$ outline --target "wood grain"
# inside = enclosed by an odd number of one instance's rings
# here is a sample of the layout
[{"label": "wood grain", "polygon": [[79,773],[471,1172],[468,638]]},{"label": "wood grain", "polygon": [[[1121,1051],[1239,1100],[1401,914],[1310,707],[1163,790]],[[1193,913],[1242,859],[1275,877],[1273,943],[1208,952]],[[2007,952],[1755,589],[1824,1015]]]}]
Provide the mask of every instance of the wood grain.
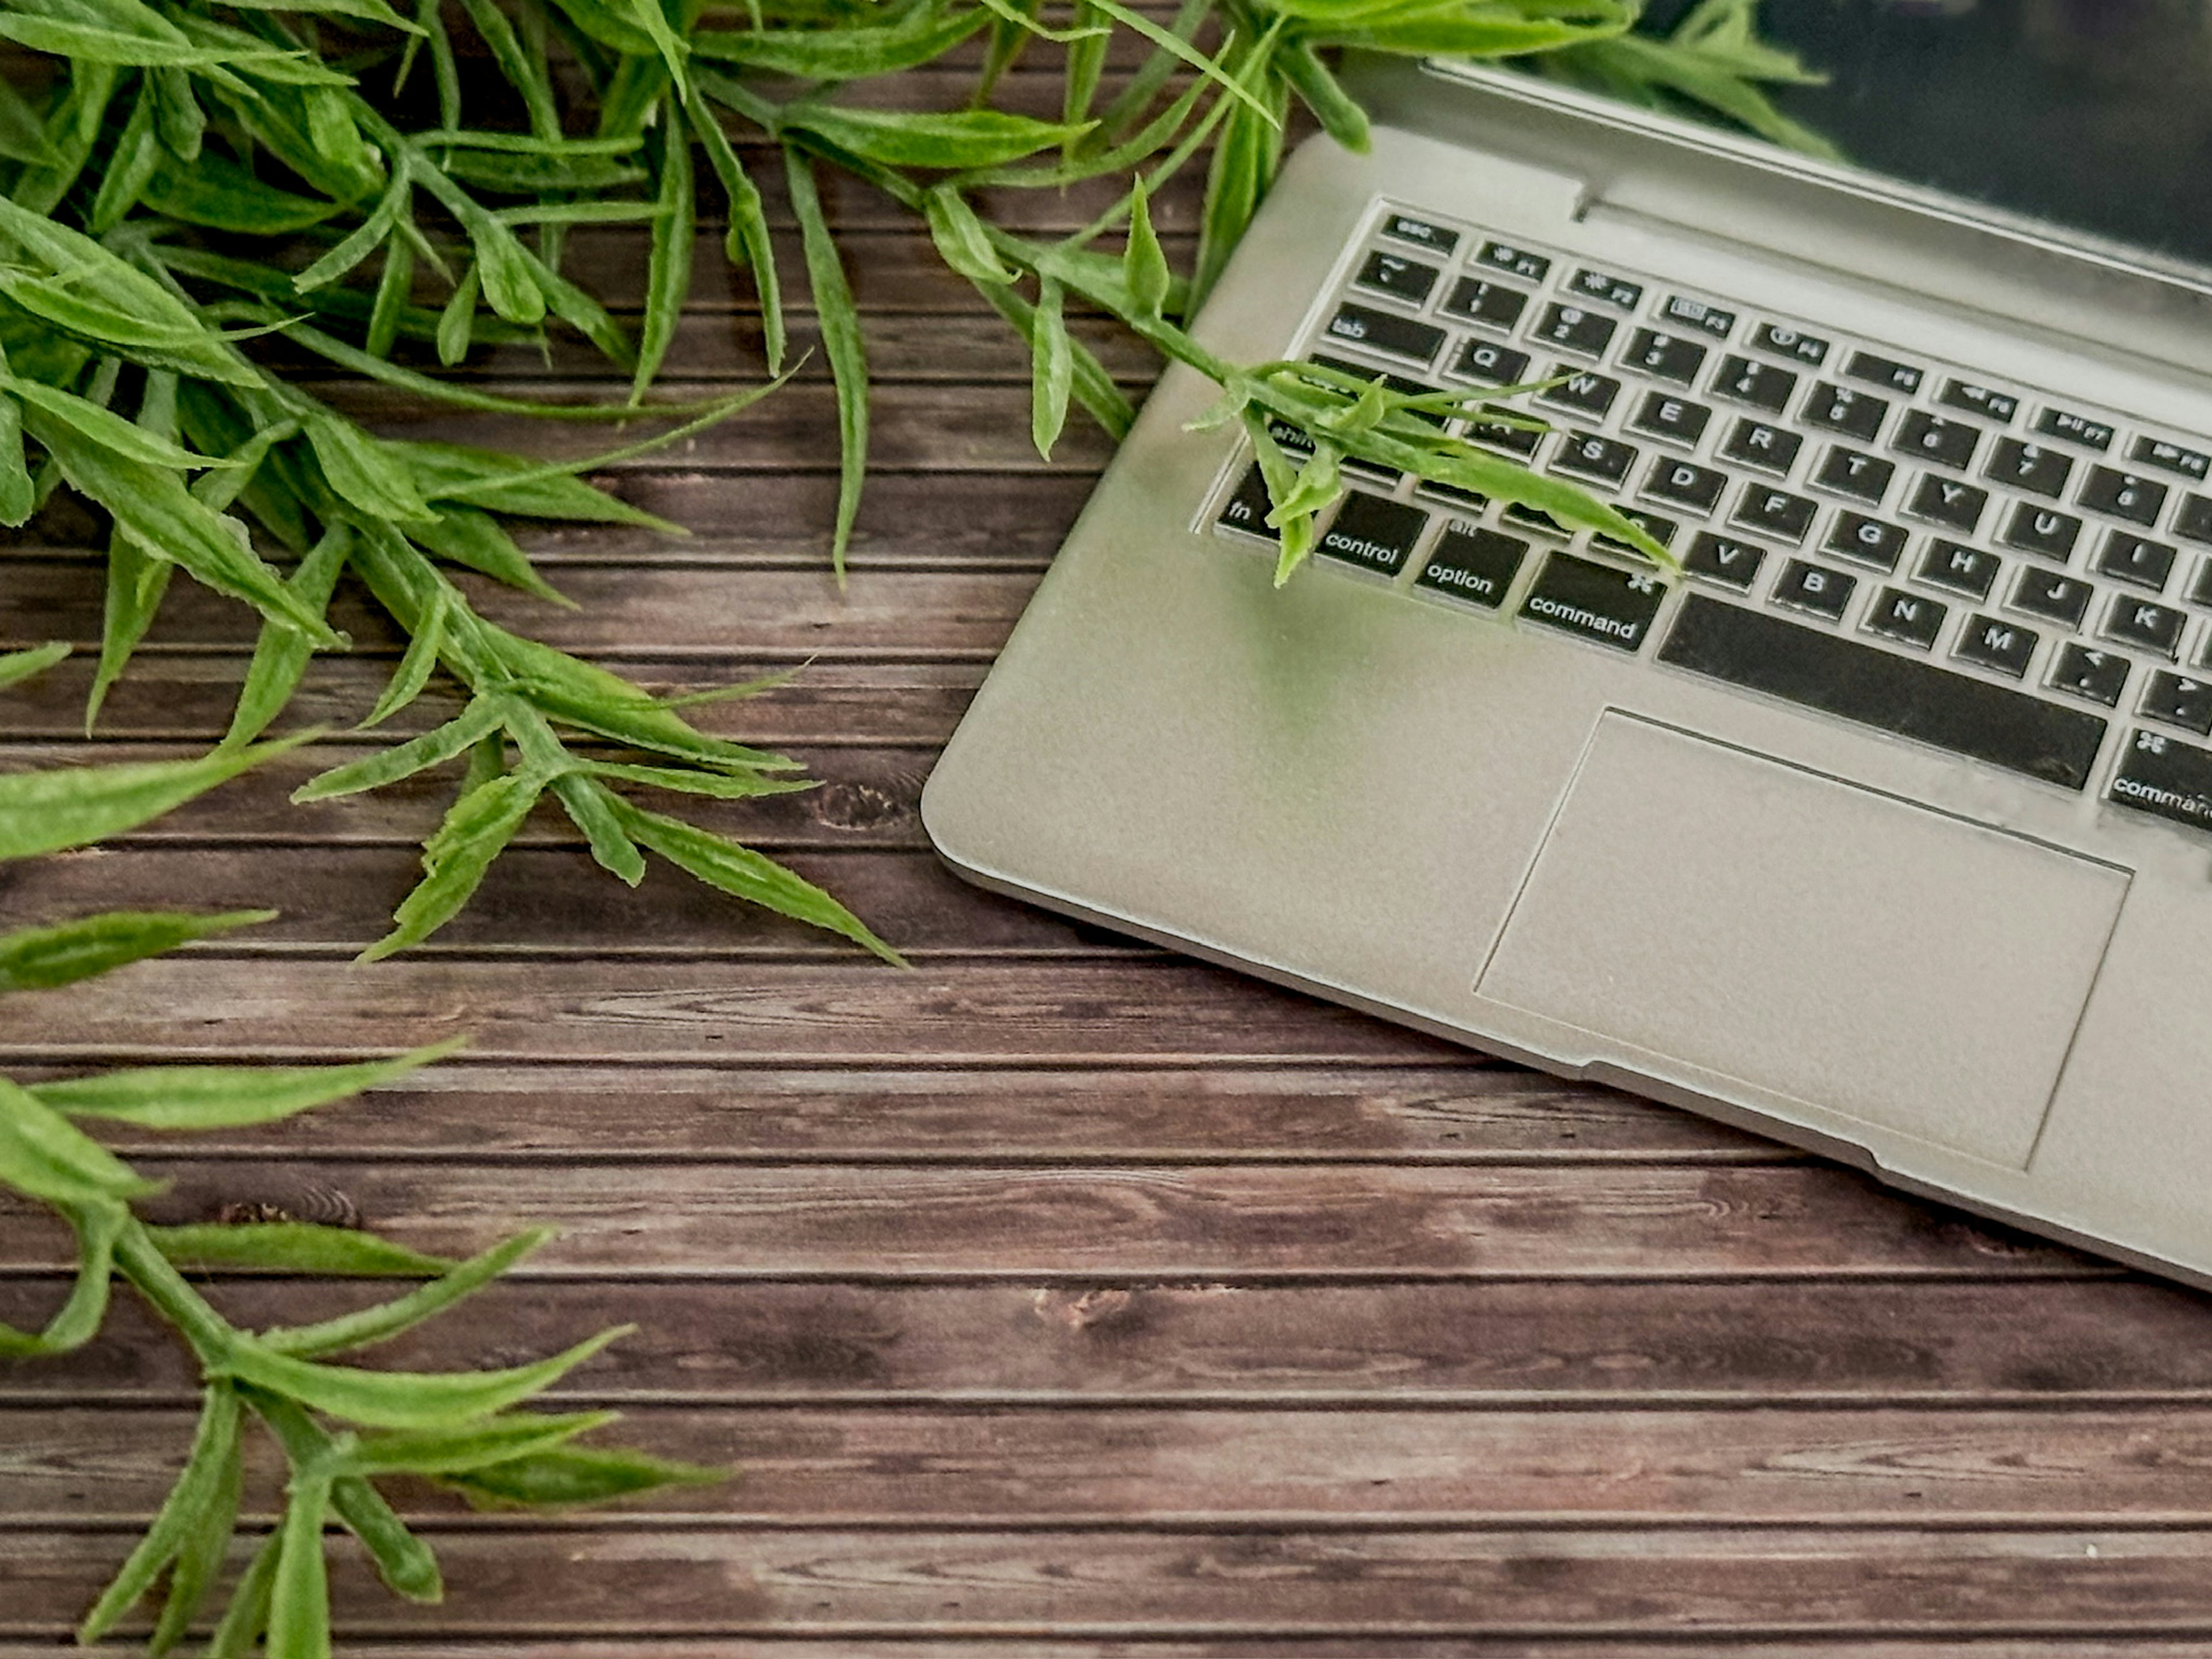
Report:
[{"label": "wood grain", "polygon": [[[634,895],[596,872],[565,820],[535,817],[465,917],[428,949],[369,970],[346,959],[379,932],[453,786],[441,775],[343,804],[290,806],[298,781],[381,740],[349,734],[392,669],[399,641],[357,598],[340,606],[357,649],[318,661],[289,719],[335,735],[98,852],[0,868],[0,926],[120,904],[279,905],[279,922],[70,993],[0,1002],[0,1067],[29,1079],[118,1061],[368,1055],[465,1029],[468,1057],[352,1103],[267,1130],[116,1138],[168,1188],[148,1212],[182,1219],[254,1202],[459,1252],[535,1219],[565,1235],[475,1305],[375,1357],[431,1368],[520,1362],[615,1322],[641,1325],[565,1390],[629,1412],[628,1436],[661,1452],[744,1465],[737,1482],[574,1520],[473,1517],[424,1488],[398,1493],[447,1561],[450,1598],[416,1610],[375,1591],[349,1545],[334,1549],[343,1651],[398,1659],[2180,1659],[2212,1650],[2212,1322],[2205,1298],[1881,1189],[1868,1178],[1604,1090],[1552,1080],[963,888],[933,861],[915,812],[921,781],[1107,458],[1079,420],[1049,465],[1029,444],[1025,356],[892,204],[864,188],[830,186],[876,374],[874,467],[842,593],[824,570],[835,487],[834,410],[822,367],[684,447],[609,469],[604,483],[696,534],[534,525],[520,536],[577,611],[472,586],[487,611],[668,691],[809,664],[791,686],[697,714],[709,729],[785,747],[823,781],[811,793],[699,811],[847,896],[921,963],[898,975],[658,872]],[[127,1297],[96,1343],[58,1362],[0,1365],[0,1659],[55,1653],[182,1458],[194,1379],[179,1350]],[[91,739],[82,730],[88,653],[4,698],[0,769],[196,754],[222,732],[256,631],[248,613],[179,584]],[[99,522],[64,501],[0,549],[0,641],[100,637]],[[759,382],[758,306],[722,262],[712,191],[671,372],[686,397]],[[452,415],[283,359],[385,430],[583,457],[632,434]],[[619,379],[574,340],[476,353],[459,372],[476,386],[561,402],[609,401]],[[29,1323],[65,1293],[61,1238],[23,1206],[0,1202],[0,1318]],[[250,1327],[315,1317],[397,1288],[216,1274],[208,1292]],[[641,297],[639,240],[590,227],[569,237],[568,269],[627,317]],[[1111,199],[1105,183],[985,196],[985,210],[1027,234],[1065,234]],[[1149,352],[1085,313],[1071,323],[1134,395],[1153,370]],[[1172,257],[1188,257],[1200,198],[1194,173],[1154,198]],[[777,167],[758,167],[787,270],[798,264]],[[457,707],[442,682],[389,729],[419,732]],[[1050,112],[1050,76],[1017,72],[1008,106]],[[895,95],[941,103],[954,78],[939,75]],[[265,1447],[254,1512],[273,1503]]]}]

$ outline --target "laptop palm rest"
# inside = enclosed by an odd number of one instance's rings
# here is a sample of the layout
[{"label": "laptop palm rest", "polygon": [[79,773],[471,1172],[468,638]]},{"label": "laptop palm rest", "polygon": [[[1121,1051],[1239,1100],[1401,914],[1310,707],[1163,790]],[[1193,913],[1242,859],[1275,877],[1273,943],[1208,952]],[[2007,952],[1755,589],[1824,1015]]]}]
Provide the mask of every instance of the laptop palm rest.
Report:
[{"label": "laptop palm rest", "polygon": [[1612,710],[1603,715],[1475,988],[1479,994],[1642,1052],[1661,1076],[1666,1061],[1748,1085],[1750,1097],[1801,1103],[2013,1170],[2027,1167],[2129,883],[2128,872],[1830,777]]}]

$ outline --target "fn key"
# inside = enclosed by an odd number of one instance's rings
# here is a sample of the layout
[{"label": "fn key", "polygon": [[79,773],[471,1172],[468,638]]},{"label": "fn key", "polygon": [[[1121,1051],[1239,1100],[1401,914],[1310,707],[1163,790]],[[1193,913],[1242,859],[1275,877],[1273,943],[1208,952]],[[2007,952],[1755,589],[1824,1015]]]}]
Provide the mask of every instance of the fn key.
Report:
[{"label": "fn key", "polygon": [[1628,653],[1640,648],[1664,599],[1667,586],[1650,574],[1628,572],[1560,552],[1551,556],[1521,606],[1522,617]]}]

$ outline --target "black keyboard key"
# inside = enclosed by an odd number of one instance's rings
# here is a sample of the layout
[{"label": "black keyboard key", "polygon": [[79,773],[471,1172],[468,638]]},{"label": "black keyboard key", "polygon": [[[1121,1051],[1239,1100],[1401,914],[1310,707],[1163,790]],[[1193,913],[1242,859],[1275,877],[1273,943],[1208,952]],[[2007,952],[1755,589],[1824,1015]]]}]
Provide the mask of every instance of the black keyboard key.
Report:
[{"label": "black keyboard key", "polygon": [[1981,435],[1978,428],[1960,422],[1948,420],[1917,409],[1907,413],[1892,445],[1894,448],[1934,464],[1963,471],[1971,465]]},{"label": "black keyboard key", "polygon": [[1891,406],[1887,400],[1857,391],[1824,382],[1817,384],[1802,412],[1804,421],[1871,443],[1876,437]]},{"label": "black keyboard key", "polygon": [[1686,386],[1693,381],[1709,354],[1707,346],[1681,336],[1641,329],[1634,336],[1622,360],[1622,366]]},{"label": "black keyboard key", "polygon": [[1988,500],[1986,492],[1972,485],[1934,474],[1923,475],[1905,509],[1916,516],[1970,534],[1976,530]]},{"label": "black keyboard key", "polygon": [[[2107,726],[2099,716],[1764,612],[1691,593],[1658,653],[1663,662],[2071,789],[2085,787]],[[2212,823],[2212,757],[2208,757],[2206,822]]]},{"label": "black keyboard key", "polygon": [[1954,657],[2018,678],[2024,677],[2039,637],[2034,631],[2013,623],[1978,613],[1970,617],[1953,650]]},{"label": "black keyboard key", "polygon": [[1449,372],[1461,377],[1495,385],[1519,385],[1528,381],[1531,359],[1525,354],[1491,341],[1469,338],[1452,364]]},{"label": "black keyboard key", "polygon": [[1504,517],[1539,532],[1565,539],[1573,535],[1573,531],[1543,510],[1524,502],[1509,503],[1504,509]]},{"label": "black keyboard key", "polygon": [[2125,657],[2076,642],[2065,642],[2057,655],[2049,683],[2053,688],[2109,708],[2118,704],[2132,665]]},{"label": "black keyboard key", "polygon": [[1474,277],[1463,277],[1458,281],[1443,307],[1446,313],[1479,324],[1508,331],[1517,324],[1528,303],[1528,294],[1504,283]]},{"label": "black keyboard key", "polygon": [[1620,381],[1587,371],[1573,371],[1562,365],[1554,367],[1552,378],[1559,378],[1559,383],[1538,394],[1538,400],[1601,419],[1607,413],[1621,390]]},{"label": "black keyboard key", "polygon": [[2141,715],[2190,730],[2201,736],[2212,735],[2212,684],[2163,670],[2152,672],[2138,708]]},{"label": "black keyboard key", "polygon": [[1747,485],[1735,509],[1734,520],[1749,528],[1801,543],[1810,527],[1818,507],[1814,501],[1762,485]]},{"label": "black keyboard key", "polygon": [[1499,607],[1529,549],[1529,543],[1498,532],[1452,521],[1425,559],[1414,585],[1490,609]]},{"label": "black keyboard key", "polygon": [[1376,369],[1368,365],[1317,351],[1309,360],[1316,365],[1358,380],[1381,382],[1392,390],[1412,397],[1436,392],[1437,387],[1395,373]]},{"label": "black keyboard key", "polygon": [[1370,252],[1355,279],[1356,285],[1387,294],[1415,305],[1424,304],[1441,273],[1437,267],[1380,249]]},{"label": "black keyboard key", "polygon": [[1466,509],[1470,514],[1478,513],[1486,507],[1491,498],[1484,493],[1455,485],[1425,480],[1417,480],[1416,488],[1419,492]]},{"label": "black keyboard key", "polygon": [[1675,295],[1668,300],[1662,313],[1662,321],[1688,328],[1696,328],[1717,338],[1725,340],[1732,332],[1736,319],[1736,313],[1712,306],[1705,301]]},{"label": "black keyboard key", "polygon": [[1723,455],[1745,465],[1784,477],[1790,471],[1803,444],[1801,435],[1774,425],[1750,419],[1738,419],[1722,447]]},{"label": "black keyboard key", "polygon": [[1273,507],[1261,471],[1255,463],[1249,467],[1233,494],[1226,502],[1217,521],[1220,526],[1274,541],[1279,540],[1279,531],[1266,523],[1266,517]]},{"label": "black keyboard key", "polygon": [[2080,627],[2094,591],[2087,583],[2069,576],[2034,569],[2022,569],[2007,602],[2012,608],[2060,623],[2069,628]]},{"label": "black keyboard key", "polygon": [[1540,321],[1531,331],[1532,337],[1568,351],[1591,357],[1601,356],[1611,343],[1619,325],[1613,319],[1577,305],[1556,303],[1547,307]]},{"label": "black keyboard key", "polygon": [[2212,498],[2191,495],[2185,497],[2176,514],[2172,529],[2173,533],[2191,540],[2212,544]]},{"label": "black keyboard key", "polygon": [[2111,801],[2197,829],[2212,828],[2212,754],[2155,732],[2138,730],[2131,733],[2106,794]]},{"label": "black keyboard key", "polygon": [[2201,606],[2212,607],[2212,557],[2200,562],[2197,575],[2188,594],[2189,603]]},{"label": "black keyboard key", "polygon": [[2169,492],[2166,484],[2101,465],[2091,468],[2077,498],[2079,503],[2093,511],[2112,515],[2145,526],[2155,523]]},{"label": "black keyboard key", "polygon": [[1754,334],[1752,343],[1754,349],[1817,367],[1825,362],[1830,345],[1826,340],[1805,334],[1786,325],[1767,324],[1760,326]]},{"label": "black keyboard key", "polygon": [[1894,569],[1909,540],[1906,531],[1898,526],[1849,511],[1838,513],[1821,545],[1823,551],[1876,566],[1887,571]]},{"label": "black keyboard key", "polygon": [[2014,397],[1976,384],[1953,380],[1947,381],[1939,400],[1948,406],[2003,423],[2008,423],[2018,412],[2019,400]]},{"label": "black keyboard key", "polygon": [[1860,350],[1853,354],[1844,372],[1849,377],[1910,395],[1918,392],[1923,379],[1923,370]]},{"label": "black keyboard key", "polygon": [[1425,248],[1440,256],[1448,256],[1456,248],[1459,240],[1459,232],[1425,221],[1403,215],[1391,215],[1385,218],[1381,227],[1381,234],[1394,240]]},{"label": "black keyboard key", "polygon": [[1468,426],[1464,434],[1469,441],[1482,447],[1507,453],[1525,460],[1534,455],[1544,435],[1543,432],[1531,428],[1507,424],[1501,422],[1474,422]]},{"label": "black keyboard key", "polygon": [[2115,641],[2151,650],[2170,658],[2175,655],[2185,622],[2185,613],[2156,603],[2115,596],[2102,628],[2104,636]]},{"label": "black keyboard key", "polygon": [[1682,562],[1688,574],[1746,592],[1754,584],[1766,551],[1753,544],[1726,536],[1703,532],[1696,536]]},{"label": "black keyboard key", "polygon": [[1895,473],[1894,463],[1838,445],[1829,447],[1811,482],[1814,487],[1873,504],[1881,503]]},{"label": "black keyboard key", "polygon": [[1429,522],[1427,514],[1414,506],[1354,490],[1347,494],[1332,525],[1320,538],[1316,551],[1321,555],[1388,575],[1399,573]]},{"label": "black keyboard key", "polygon": [[2203,483],[2212,470],[2212,456],[2164,441],[2138,436],[2131,448],[2131,460],[2160,468]]},{"label": "black keyboard key", "polygon": [[1830,621],[1839,621],[1856,586],[1856,577],[1799,560],[1791,560],[1785,567],[1770,595],[1772,603],[1816,615]]},{"label": "black keyboard key", "polygon": [[1647,395],[1631,423],[1640,431],[1692,447],[1698,442],[1711,420],[1711,410],[1705,406],[1665,392],[1655,392]]},{"label": "black keyboard key", "polygon": [[1999,484],[2057,499],[2063,494],[2074,465],[2072,457],[2042,445],[2007,438],[1999,441],[1984,476]]},{"label": "black keyboard key", "polygon": [[1403,477],[1402,471],[1355,457],[1346,456],[1341,463],[1344,471],[1375,483],[1385,488],[1395,486]]},{"label": "black keyboard key", "polygon": [[1292,459],[1301,461],[1310,459],[1316,451],[1315,441],[1309,432],[1277,415],[1267,417],[1266,430],[1279,449]]},{"label": "black keyboard key", "polygon": [[1917,574],[1919,580],[1976,599],[1986,599],[2002,562],[1995,554],[1941,538],[1933,540],[1923,556]]},{"label": "black keyboard key", "polygon": [[2111,532],[2094,562],[2097,572],[2154,592],[2162,592],[2179,555],[2176,547],[2123,531]]},{"label": "black keyboard key", "polygon": [[1341,305],[1326,329],[1330,338],[1425,365],[1432,361],[1445,339],[1444,331],[1430,325],[1350,303]]},{"label": "black keyboard key", "polygon": [[1656,462],[1644,486],[1644,492],[1652,497],[1686,506],[1702,513],[1709,513],[1715,507],[1729,481],[1723,472],[1687,461],[1663,457]]},{"label": "black keyboard key", "polygon": [[1553,554],[1520,608],[1522,617],[1623,651],[1633,652],[1641,647],[1665,597],[1668,586],[1649,573],[1626,571],[1563,553]]},{"label": "black keyboard key", "polygon": [[1566,291],[1578,298],[1593,301],[1632,311],[1640,303],[1644,290],[1641,285],[1601,271],[1585,268],[1578,270],[1566,286]]},{"label": "black keyboard key", "polygon": [[1879,593],[1863,623],[1867,630],[1925,650],[1932,648],[1948,612],[1948,607],[1939,601],[1893,588],[1885,588]]},{"label": "black keyboard key", "polygon": [[2054,408],[2043,409],[2033,425],[2035,432],[2099,451],[2108,450],[2115,432],[2111,424]]},{"label": "black keyboard key", "polygon": [[1638,452],[1630,446],[1601,435],[1578,430],[1569,434],[1552,462],[1552,469],[1608,485],[1620,485],[1638,459]]},{"label": "black keyboard key", "polygon": [[1531,283],[1540,283],[1548,276],[1552,262],[1546,257],[1517,248],[1504,241],[1493,240],[1485,244],[1473,262],[1492,269],[1501,270]]},{"label": "black keyboard key", "polygon": [[[1636,507],[1624,507],[1620,509],[1623,516],[1663,548],[1671,548],[1679,533],[1680,526],[1676,520]],[[1639,557],[1647,556],[1642,550],[1623,538],[1596,531],[1593,535],[1593,545]]]},{"label": "black keyboard key", "polygon": [[1778,414],[1786,407],[1797,383],[1797,376],[1787,371],[1740,356],[1725,357],[1711,390],[1713,395],[1757,407]]},{"label": "black keyboard key", "polygon": [[2069,559],[2082,527],[2081,520],[2054,509],[2040,507],[2027,502],[2017,503],[2000,537],[2009,546],[2061,561]]}]

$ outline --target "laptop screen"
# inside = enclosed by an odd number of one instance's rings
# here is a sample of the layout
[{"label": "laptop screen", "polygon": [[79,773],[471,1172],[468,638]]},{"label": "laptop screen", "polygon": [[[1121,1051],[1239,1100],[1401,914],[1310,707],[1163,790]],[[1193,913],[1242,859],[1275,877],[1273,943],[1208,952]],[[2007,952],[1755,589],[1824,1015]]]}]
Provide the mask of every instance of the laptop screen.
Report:
[{"label": "laptop screen", "polygon": [[[1831,138],[1856,165],[2212,269],[2212,0],[1763,0],[1763,32],[1831,77],[1824,87],[1784,89],[1777,100],[1788,112]],[[1687,6],[1654,7],[1652,21],[1664,24]]]}]

